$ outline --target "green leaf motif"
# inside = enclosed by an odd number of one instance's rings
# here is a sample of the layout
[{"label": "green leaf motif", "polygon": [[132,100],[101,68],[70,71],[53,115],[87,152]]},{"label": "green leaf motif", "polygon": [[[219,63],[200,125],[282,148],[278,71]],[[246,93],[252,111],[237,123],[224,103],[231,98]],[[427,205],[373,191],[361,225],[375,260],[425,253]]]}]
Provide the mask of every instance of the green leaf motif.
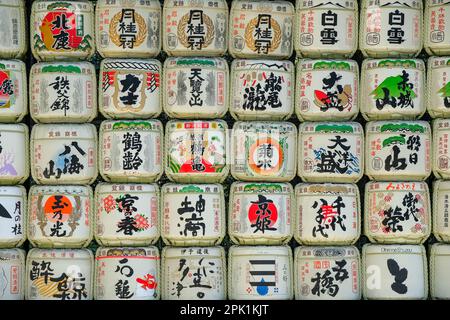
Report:
[{"label": "green leaf motif", "polygon": [[410,88],[406,86],[405,90],[402,90],[400,84],[404,79],[399,75],[397,76],[391,76],[387,78],[374,90],[370,94],[375,99],[381,99],[385,98],[385,90],[382,89],[387,89],[391,97],[398,98],[402,95],[408,94],[413,100],[416,96],[415,92]]}]

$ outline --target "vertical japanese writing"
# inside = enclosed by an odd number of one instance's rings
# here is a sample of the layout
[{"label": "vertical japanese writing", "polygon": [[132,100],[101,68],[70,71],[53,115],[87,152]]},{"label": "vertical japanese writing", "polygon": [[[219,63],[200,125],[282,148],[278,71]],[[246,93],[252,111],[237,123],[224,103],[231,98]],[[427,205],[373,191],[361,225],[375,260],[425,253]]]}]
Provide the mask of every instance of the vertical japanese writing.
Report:
[{"label": "vertical japanese writing", "polygon": [[60,110],[64,110],[64,116],[66,116],[68,111],[70,107],[69,105],[70,101],[69,96],[70,87],[70,83],[67,76],[57,76],[53,82],[48,85],[56,92],[57,97],[55,101],[51,104],[50,109],[53,111]]},{"label": "vertical japanese writing", "polygon": [[122,166],[124,170],[138,170],[141,165],[142,165],[143,161],[139,156],[140,151],[142,150],[142,146],[141,135],[137,132],[132,133],[126,132],[123,136],[122,145],[123,143],[123,153],[124,151],[123,160],[123,164]]},{"label": "vertical japanese writing", "polygon": [[254,39],[254,45],[258,54],[261,53],[268,54],[270,49],[272,45],[273,35],[272,23],[272,19],[270,14],[259,14],[257,20],[253,35]]},{"label": "vertical japanese writing", "polygon": [[54,20],[51,22],[52,26],[51,31],[59,30],[59,33],[54,34],[53,37],[54,38],[54,42],[52,46],[55,50],[71,50],[70,46],[69,45],[69,33],[66,31],[70,29],[70,26],[68,26],[68,20],[66,14],[62,13],[60,15],[56,15]]},{"label": "vertical japanese writing", "polygon": [[[413,135],[408,137],[406,141],[406,149],[410,151],[408,159],[399,156],[401,152],[400,147],[396,144],[392,146],[392,152],[386,157],[385,162],[385,171],[391,171],[391,169],[398,170],[405,170],[408,165],[407,159],[409,163],[414,165],[418,163],[418,152],[421,146],[420,135]],[[405,141],[405,136],[403,135],[398,136],[399,141]]]},{"label": "vertical japanese writing", "polygon": [[404,25],[404,13],[400,12],[398,9],[392,12],[389,12],[389,16],[388,23],[391,27],[387,32],[388,39],[386,40],[391,44],[400,44],[404,42],[405,41],[404,37],[405,33],[403,29],[402,28]]},{"label": "vertical japanese writing", "polygon": [[124,79],[120,80],[120,83],[122,87],[120,92],[122,93],[119,98],[122,103],[129,106],[134,105],[137,103],[139,96],[137,92],[141,85],[142,81],[135,75],[131,74],[127,74]]},{"label": "vertical japanese writing", "polygon": [[137,28],[135,16],[135,9],[122,9],[122,13],[119,22],[119,26],[118,30],[119,34],[119,40],[121,45],[124,49],[127,48],[133,49],[136,41]]},{"label": "vertical japanese writing", "polygon": [[279,95],[282,89],[282,76],[275,76],[272,71],[268,76],[264,71],[263,75],[264,81],[263,85],[259,82],[254,86],[247,87],[243,96],[244,97],[244,101],[242,106],[243,110],[260,111],[266,110],[266,107],[275,108],[280,108],[282,104],[279,98]]},{"label": "vertical japanese writing", "polygon": [[54,199],[53,203],[51,207],[53,211],[53,215],[52,220],[56,222],[50,230],[51,231],[50,236],[52,237],[56,236],[57,237],[62,237],[66,236],[66,231],[65,229],[62,233],[61,231],[64,224],[63,221],[63,209],[69,206],[69,203],[65,200],[67,200],[67,198],[61,195],[56,195],[52,198]]},{"label": "vertical japanese writing", "polygon": [[321,23],[322,27],[324,27],[320,33],[321,39],[321,43],[325,45],[332,45],[336,44],[339,40],[337,38],[338,34],[336,29],[335,28],[337,25],[338,21],[338,17],[336,13],[333,13],[330,9],[326,12],[322,13],[321,18]]},{"label": "vertical japanese writing", "polygon": [[202,69],[198,68],[195,68],[191,69],[191,76],[190,74],[189,81],[191,90],[190,95],[191,93],[191,97],[189,101],[189,105],[192,107],[193,106],[201,106],[203,105],[203,101],[201,97],[202,92],[203,94],[202,88],[202,84],[204,80],[205,79],[201,77]]},{"label": "vertical japanese writing", "polygon": [[251,207],[250,205],[248,216],[251,223],[251,228],[254,229],[253,233],[261,232],[263,234],[267,231],[275,231],[278,229],[274,225],[277,220],[278,216],[278,212],[276,207],[273,202],[273,200],[269,199],[263,195],[258,195],[258,201],[251,201]]},{"label": "vertical japanese writing", "polygon": [[346,219],[346,215],[342,213],[342,208],[346,207],[341,196],[338,196],[330,205],[327,200],[322,198],[320,199],[320,203],[317,201],[314,202],[312,206],[313,209],[317,209],[317,215],[315,219],[318,225],[313,227],[312,233],[313,237],[316,237],[318,232],[322,236],[326,238],[329,236],[327,232],[331,227],[331,231],[335,231],[337,225],[342,231],[346,231],[346,228],[344,224],[344,220]]},{"label": "vertical japanese writing", "polygon": [[[313,289],[311,291],[312,294],[320,297],[321,294],[326,294],[334,298],[338,293],[340,289],[339,285],[341,285],[347,279],[349,279],[348,271],[344,268],[347,264],[347,260],[341,260],[339,261],[335,261],[335,266],[330,270],[328,267],[323,273],[317,272],[315,276],[311,280],[314,285]],[[320,264],[320,261],[317,261],[317,264]]]},{"label": "vertical japanese writing", "polygon": [[[15,208],[13,213],[14,219],[14,226],[12,226],[12,233],[15,235],[21,235],[22,233],[21,217],[22,213],[21,208],[22,208],[21,201],[17,201],[15,204]],[[0,215],[1,217],[1,213]]]},{"label": "vertical japanese writing", "polygon": [[[192,202],[188,200],[188,196],[185,196],[185,200],[181,202],[180,206],[177,211],[179,216],[180,223],[178,223],[178,227],[182,228],[183,230],[180,229],[180,235],[188,236],[188,233],[195,238],[200,230],[204,236],[205,234],[205,228],[206,226],[202,214],[205,210],[206,202],[202,195],[199,195],[194,207],[190,205]],[[184,215],[187,213],[191,215],[187,219]],[[184,226],[181,225],[184,223]]]},{"label": "vertical japanese writing", "polygon": [[[209,274],[214,274],[215,272],[211,267],[215,266],[215,262],[209,261],[208,263],[204,262],[204,258],[199,259],[193,271],[187,263],[187,260],[183,258],[184,259],[179,259],[179,266],[178,270],[181,274],[180,278],[175,285],[176,291],[171,295],[177,295],[177,297],[180,297],[183,290],[187,288],[193,288],[197,289],[197,297],[202,299],[206,296],[202,289],[211,289],[212,286],[204,282],[208,277]],[[187,276],[192,273],[192,276]],[[187,281],[186,285],[183,284]]]},{"label": "vertical japanese writing", "polygon": [[202,134],[190,134],[191,143],[192,165],[192,169],[193,171],[197,171],[201,172],[206,170],[205,166],[202,162],[203,156],[205,150],[204,141],[204,135]]},{"label": "vertical japanese writing", "polygon": [[130,292],[130,284],[128,279],[127,278],[131,278],[129,277],[133,276],[134,272],[133,268],[128,265],[127,266],[128,260],[127,258],[124,258],[120,260],[119,259],[119,263],[116,267],[115,273],[120,273],[120,275],[125,277],[125,278],[119,279],[115,284],[115,292],[116,296],[120,299],[129,299],[133,297],[134,293]]},{"label": "vertical japanese writing", "polygon": [[350,152],[351,146],[347,144],[348,139],[343,137],[337,134],[334,138],[328,140],[335,144],[327,146],[327,149],[322,147],[318,150],[314,150],[314,152],[318,161],[317,166],[317,172],[322,173],[338,173],[342,174],[354,172],[359,172],[358,162],[355,156]]},{"label": "vertical japanese writing", "polygon": [[391,275],[394,276],[394,281],[391,285],[391,289],[395,292],[399,294],[406,294],[408,290],[407,286],[404,283],[406,280],[408,276],[408,270],[405,268],[400,268],[399,264],[393,259],[388,259],[387,262],[388,269]]},{"label": "vertical japanese writing", "polygon": [[[49,160],[48,167],[46,167],[43,172],[43,176],[48,179],[53,176],[59,180],[62,174],[80,174],[80,171],[84,169],[84,165],[80,163],[80,158],[76,154],[72,154],[72,146],[78,153],[78,154],[84,157],[86,156],[86,152],[79,146],[77,141],[73,141],[69,146],[64,145],[64,150],[59,156],[58,163],[53,160]],[[61,162],[63,163],[61,169]],[[55,169],[55,164],[56,165],[56,172]]]},{"label": "vertical japanese writing", "polygon": [[187,37],[188,47],[192,50],[201,50],[203,45],[205,44],[205,37],[206,33],[202,10],[190,10],[189,15],[189,19],[187,25]]}]

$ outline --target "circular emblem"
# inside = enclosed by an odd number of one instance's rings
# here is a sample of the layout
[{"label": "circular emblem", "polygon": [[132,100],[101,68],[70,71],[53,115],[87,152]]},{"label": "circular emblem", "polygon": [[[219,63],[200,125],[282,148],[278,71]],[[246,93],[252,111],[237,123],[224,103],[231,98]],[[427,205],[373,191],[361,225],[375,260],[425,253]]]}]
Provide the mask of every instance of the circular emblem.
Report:
[{"label": "circular emblem", "polygon": [[[249,22],[245,30],[245,41],[248,48],[253,51],[258,51],[256,44],[259,39],[255,39],[255,36],[258,32],[255,31],[258,25],[258,17],[255,17]],[[281,30],[280,26],[276,20],[270,17],[270,27],[272,30],[272,37],[270,42],[270,46],[267,48],[268,53],[275,51],[279,46],[281,42]]]},{"label": "circular emblem", "polygon": [[[127,32],[126,28],[121,21],[123,20],[123,12],[119,12],[115,14],[111,20],[109,31],[109,35],[111,40],[115,45],[119,47],[123,47],[132,48],[135,46],[140,46],[145,40],[147,36],[147,28],[145,20],[143,17],[133,10],[133,17],[138,30],[134,33]],[[124,33],[128,38],[129,39],[124,39]],[[125,40],[128,44],[124,44]],[[131,47],[130,46],[131,42],[132,43]]]},{"label": "circular emblem", "polygon": [[[192,44],[189,39],[189,33],[190,35],[189,26],[189,21],[191,17],[191,13],[187,13],[180,19],[177,30],[177,36],[180,42],[184,47],[188,48],[192,46]],[[201,47],[204,48],[208,47],[212,42],[214,38],[214,25],[212,19],[204,13],[201,13],[202,17],[203,24],[205,25],[205,29],[204,38]]]}]

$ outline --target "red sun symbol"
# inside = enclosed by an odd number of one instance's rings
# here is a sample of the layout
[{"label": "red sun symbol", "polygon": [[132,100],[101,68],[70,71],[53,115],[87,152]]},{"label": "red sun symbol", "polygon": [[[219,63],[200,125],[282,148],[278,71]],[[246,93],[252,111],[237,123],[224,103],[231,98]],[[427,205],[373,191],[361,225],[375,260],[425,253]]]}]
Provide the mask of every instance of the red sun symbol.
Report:
[{"label": "red sun symbol", "polygon": [[253,201],[248,211],[248,218],[251,224],[255,224],[259,216],[259,220],[262,221],[267,218],[270,222],[269,227],[272,227],[276,222],[278,218],[278,211],[272,200],[268,199],[262,195],[258,195],[258,201]]}]

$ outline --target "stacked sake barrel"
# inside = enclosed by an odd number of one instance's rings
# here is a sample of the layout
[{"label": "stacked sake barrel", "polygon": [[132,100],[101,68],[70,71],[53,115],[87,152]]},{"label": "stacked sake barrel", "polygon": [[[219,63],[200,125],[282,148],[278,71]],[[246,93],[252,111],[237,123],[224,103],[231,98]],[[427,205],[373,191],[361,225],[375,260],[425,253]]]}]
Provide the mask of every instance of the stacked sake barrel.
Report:
[{"label": "stacked sake barrel", "polygon": [[30,116],[34,122],[31,130],[30,145],[31,174],[33,181],[29,190],[27,219],[28,223],[28,239],[32,248],[28,251],[25,278],[25,299],[30,300],[77,300],[92,299],[94,274],[93,269],[94,261],[92,251],[86,248],[93,240],[93,191],[91,185],[98,177],[97,154],[97,128],[91,123],[97,116],[96,70],[94,65],[87,61],[95,54],[94,31],[94,5],[88,1],[59,2],[55,1],[34,1],[31,8],[29,40],[32,54],[36,61],[31,67],[29,75]]},{"label": "stacked sake barrel", "polygon": [[425,25],[424,36],[424,48],[430,56],[427,65],[426,100],[427,111],[432,118],[433,141],[432,148],[432,166],[435,179],[432,185],[432,232],[438,242],[429,246],[429,291],[432,299],[450,299],[450,283],[445,274],[450,262],[450,231],[448,217],[448,207],[447,200],[450,195],[449,182],[450,177],[448,160],[450,155],[447,143],[450,121],[450,81],[448,77],[450,70],[450,39],[449,30],[450,4],[439,1],[427,1],[424,16]]},{"label": "stacked sake barrel", "polygon": [[29,129],[25,123],[28,112],[27,79],[26,65],[22,60],[27,52],[26,21],[24,1],[9,1],[7,8],[3,3],[0,5],[3,15],[1,23],[2,39],[0,45],[0,194],[0,264],[1,270],[8,270],[9,277],[6,281],[9,286],[1,292],[0,299],[24,299],[24,275],[26,251],[19,248],[26,240],[27,223],[26,219],[27,203],[27,191],[23,185],[29,177]]}]

